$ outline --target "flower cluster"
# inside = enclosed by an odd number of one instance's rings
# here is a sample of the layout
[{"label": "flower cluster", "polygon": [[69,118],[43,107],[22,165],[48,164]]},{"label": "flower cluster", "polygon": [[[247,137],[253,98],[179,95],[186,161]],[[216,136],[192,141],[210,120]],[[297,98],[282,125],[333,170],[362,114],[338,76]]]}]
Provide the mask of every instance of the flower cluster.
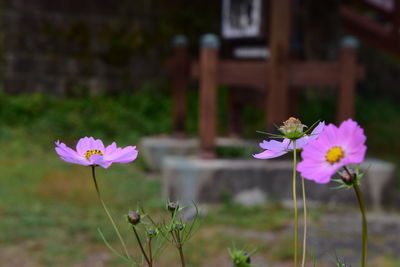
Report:
[{"label": "flower cluster", "polygon": [[[356,193],[362,215],[362,267],[365,267],[367,251],[367,239],[368,235],[364,201],[359,186],[361,175],[358,169],[354,171],[347,166],[361,163],[364,159],[367,148],[365,145],[366,137],[362,128],[354,121],[350,119],[345,121],[338,127],[332,124],[327,125],[323,122],[318,123],[316,127],[303,131],[307,127],[295,118],[289,118],[278,130],[283,134],[271,136],[284,139],[281,141],[273,140],[261,142],[260,146],[264,151],[252,156],[259,159],[266,159],[279,157],[291,151],[293,152],[293,192],[294,214],[294,262],[297,267],[298,229],[298,223],[296,195],[296,175],[298,170],[303,178],[320,183],[328,183],[336,172],[341,176],[342,187],[353,187]],[[185,267],[184,246],[194,233],[198,225],[198,208],[194,205],[196,215],[191,222],[184,220],[181,213],[183,209],[178,202],[167,201],[166,208],[170,215],[167,220],[157,224],[144,210],[127,212],[126,218],[133,230],[142,255],[142,265],[153,267],[156,253],[166,241],[172,244],[178,251],[182,267]],[[100,201],[119,239],[125,255],[121,254],[109,244],[99,229],[99,233],[111,251],[131,265],[141,265],[131,257],[124,240],[109,211],[100,193],[95,173],[96,166],[107,168],[113,163],[126,163],[134,161],[139,156],[135,146],[117,147],[115,142],[105,147],[101,140],[90,137],[84,137],[79,140],[75,150],[57,140],[55,150],[62,160],[71,163],[92,167],[92,175],[96,191]],[[243,250],[234,249],[229,251],[233,265],[239,267],[252,267],[250,257],[255,251],[248,253]],[[304,221],[302,260],[301,266],[305,267],[306,255],[307,218],[304,179],[301,179],[302,184]],[[302,161],[297,164],[297,150],[301,150]],[[159,237],[164,241],[160,246],[154,245]],[[337,260],[338,267],[346,265]],[[141,229],[144,233],[140,234]]]},{"label": "flower cluster", "polygon": [[[354,188],[359,204],[362,217],[362,251],[361,266],[365,267],[366,263],[368,233],[365,206],[361,191],[359,186],[362,175],[356,167],[355,171],[348,166],[363,162],[367,148],[365,144],[366,137],[362,128],[354,121],[350,119],[343,121],[339,127],[332,124],[325,126],[323,122],[318,125],[309,136],[302,131],[305,127],[298,119],[290,118],[279,129],[284,136],[274,135],[271,136],[285,138],[280,142],[275,140],[267,141],[263,141],[260,145],[265,151],[252,156],[256,158],[265,159],[278,157],[285,154],[290,151],[293,151],[293,192],[294,214],[294,263],[297,267],[297,246],[298,232],[296,194],[296,171],[300,172],[301,176],[306,179],[322,184],[328,183],[332,180],[332,176],[336,173],[340,174],[341,180],[337,179],[341,184],[338,188]],[[302,179],[303,208],[304,212],[303,251],[302,266],[305,266],[306,244],[306,203],[304,179]],[[296,149],[301,149],[302,161],[297,164],[296,157]],[[346,265],[338,262],[338,266]]]},{"label": "flower cluster", "polygon": [[[296,142],[296,149],[304,151],[301,154],[303,161],[297,165],[297,171],[301,172],[302,177],[320,183],[328,183],[333,175],[345,166],[361,163],[364,159],[367,147],[365,145],[366,137],[362,128],[354,121],[349,119],[341,123],[340,127],[330,124],[325,126],[325,122],[320,122],[309,135],[301,132],[305,126],[298,120],[292,118],[287,121],[279,129],[285,134],[285,138],[281,141],[273,140],[260,142],[260,147],[266,150],[252,156],[259,159],[267,159],[279,157],[293,150],[294,148],[294,142]],[[288,137],[296,132],[297,139],[293,140]],[[345,175],[349,176],[346,171]]]}]

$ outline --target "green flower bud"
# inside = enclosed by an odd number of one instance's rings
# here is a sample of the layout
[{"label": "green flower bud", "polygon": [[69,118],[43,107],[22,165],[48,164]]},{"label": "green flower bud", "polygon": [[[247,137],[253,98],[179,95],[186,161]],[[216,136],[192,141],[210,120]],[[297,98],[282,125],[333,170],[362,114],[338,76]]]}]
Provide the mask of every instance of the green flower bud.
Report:
[{"label": "green flower bud", "polygon": [[230,251],[230,253],[233,264],[234,267],[249,267],[251,262],[250,255],[249,253],[242,250],[232,250],[234,251]]},{"label": "green flower bud", "polygon": [[299,139],[299,138],[303,137],[304,133],[303,129],[306,127],[306,126],[302,124],[300,120],[293,117],[291,117],[286,121],[282,123],[285,124],[278,129],[283,133],[286,138],[293,140]]},{"label": "green flower bud", "polygon": [[133,225],[138,225],[136,224],[140,223],[141,217],[139,213],[135,212],[129,212],[127,215],[128,222],[132,224]]}]

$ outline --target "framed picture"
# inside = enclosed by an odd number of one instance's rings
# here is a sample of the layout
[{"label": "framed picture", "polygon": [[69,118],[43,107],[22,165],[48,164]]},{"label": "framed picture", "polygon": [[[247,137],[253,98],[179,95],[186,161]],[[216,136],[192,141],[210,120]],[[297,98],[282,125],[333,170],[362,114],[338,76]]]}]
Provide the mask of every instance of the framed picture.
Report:
[{"label": "framed picture", "polygon": [[262,0],[222,0],[222,34],[223,38],[228,39],[253,38],[257,38],[262,36],[262,25],[263,21],[262,14],[263,16],[262,7]]}]

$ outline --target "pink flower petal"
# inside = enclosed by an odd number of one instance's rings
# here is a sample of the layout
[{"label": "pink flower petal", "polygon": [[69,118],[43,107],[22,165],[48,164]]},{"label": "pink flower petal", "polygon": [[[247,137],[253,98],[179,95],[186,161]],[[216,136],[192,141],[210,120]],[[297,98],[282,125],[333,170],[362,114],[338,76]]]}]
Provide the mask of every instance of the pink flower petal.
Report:
[{"label": "pink flower petal", "polygon": [[272,140],[270,141],[264,141],[258,145],[260,146],[260,147],[267,150],[280,151],[284,150],[285,148],[285,143],[276,140]]},{"label": "pink flower petal", "polygon": [[355,147],[364,145],[365,141],[366,141],[366,137],[362,128],[355,122],[349,119],[345,121],[340,125],[339,130],[341,135],[341,139],[343,140],[342,144],[346,146]]},{"label": "pink flower petal", "polygon": [[343,165],[347,165],[356,164],[363,162],[367,148],[366,146],[362,146],[362,147],[349,151],[343,160]]},{"label": "pink flower petal", "polygon": [[58,141],[56,143],[56,147],[55,149],[57,153],[60,157],[62,159],[65,161],[72,163],[83,165],[87,165],[88,162],[75,151],[70,148],[63,143],[62,143]]},{"label": "pink flower petal", "polygon": [[95,139],[91,138],[93,139],[92,142],[92,149],[99,150],[104,153],[105,149],[104,145],[102,141],[103,140],[97,139]]},{"label": "pink flower petal", "polygon": [[90,143],[90,138],[88,137],[84,137],[79,140],[76,146],[76,150],[78,154],[82,155],[87,151],[91,149]]},{"label": "pink flower petal", "polygon": [[65,144],[58,141],[54,144],[56,144],[56,148],[55,148],[57,153],[61,156],[73,156],[77,155],[76,151],[73,150],[67,146]]},{"label": "pink flower petal", "polygon": [[113,143],[106,147],[105,150],[104,154],[110,154],[116,151],[114,150],[117,150],[117,147],[115,142],[113,142]]},{"label": "pink flower petal", "polygon": [[297,171],[299,171],[300,172],[302,177],[308,179],[308,180],[312,180],[318,183],[327,183],[329,182],[332,175],[336,173],[336,172],[340,167],[332,165],[327,165],[325,162],[313,164],[310,162],[302,161],[304,162],[300,162],[297,166]]},{"label": "pink flower petal", "polygon": [[88,166],[92,164],[88,161],[84,159],[69,157],[59,157],[63,160],[67,162],[81,165],[86,166]]},{"label": "pink flower petal", "polygon": [[329,146],[329,147],[338,145],[337,144],[337,141],[338,137],[336,125],[330,124],[324,128],[323,132],[319,135],[318,140],[320,140],[320,144],[324,145],[328,144]]},{"label": "pink flower petal", "polygon": [[315,127],[311,133],[310,137],[314,137],[314,139],[318,137],[318,136],[323,130],[325,126],[325,122],[323,121],[321,122]]},{"label": "pink flower petal", "polygon": [[100,155],[95,154],[91,156],[90,160],[91,160],[93,165],[98,165],[104,168],[108,168],[112,163],[113,162],[108,162],[104,160],[104,157]]},{"label": "pink flower petal", "polygon": [[278,157],[287,153],[286,151],[278,151],[266,150],[262,152],[257,154],[254,154],[253,157],[259,159],[269,159]]},{"label": "pink flower petal", "polygon": [[92,137],[88,137],[87,141],[88,147],[89,148],[85,151],[83,153],[87,151],[88,150],[99,150],[103,152],[104,152],[104,146],[103,142],[99,139],[95,139]]},{"label": "pink flower petal", "polygon": [[116,149],[113,153],[104,155],[104,159],[105,161],[109,161],[113,163],[127,163],[132,161],[136,159],[138,154],[138,151],[137,151],[135,146],[128,146],[122,149]]}]

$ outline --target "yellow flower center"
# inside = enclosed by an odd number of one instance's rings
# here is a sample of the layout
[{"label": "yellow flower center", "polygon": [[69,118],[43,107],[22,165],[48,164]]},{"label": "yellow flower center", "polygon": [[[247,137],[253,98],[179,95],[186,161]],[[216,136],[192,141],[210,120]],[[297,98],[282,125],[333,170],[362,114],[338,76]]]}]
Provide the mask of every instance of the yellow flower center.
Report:
[{"label": "yellow flower center", "polygon": [[339,161],[344,157],[344,152],[342,148],[340,147],[335,146],[328,150],[328,151],[325,157],[327,161],[331,164],[337,163]]},{"label": "yellow flower center", "polygon": [[98,155],[104,155],[102,151],[101,153],[101,151],[96,149],[91,149],[93,150],[87,150],[84,154],[85,158],[88,160],[89,160],[91,156],[95,154]]}]

